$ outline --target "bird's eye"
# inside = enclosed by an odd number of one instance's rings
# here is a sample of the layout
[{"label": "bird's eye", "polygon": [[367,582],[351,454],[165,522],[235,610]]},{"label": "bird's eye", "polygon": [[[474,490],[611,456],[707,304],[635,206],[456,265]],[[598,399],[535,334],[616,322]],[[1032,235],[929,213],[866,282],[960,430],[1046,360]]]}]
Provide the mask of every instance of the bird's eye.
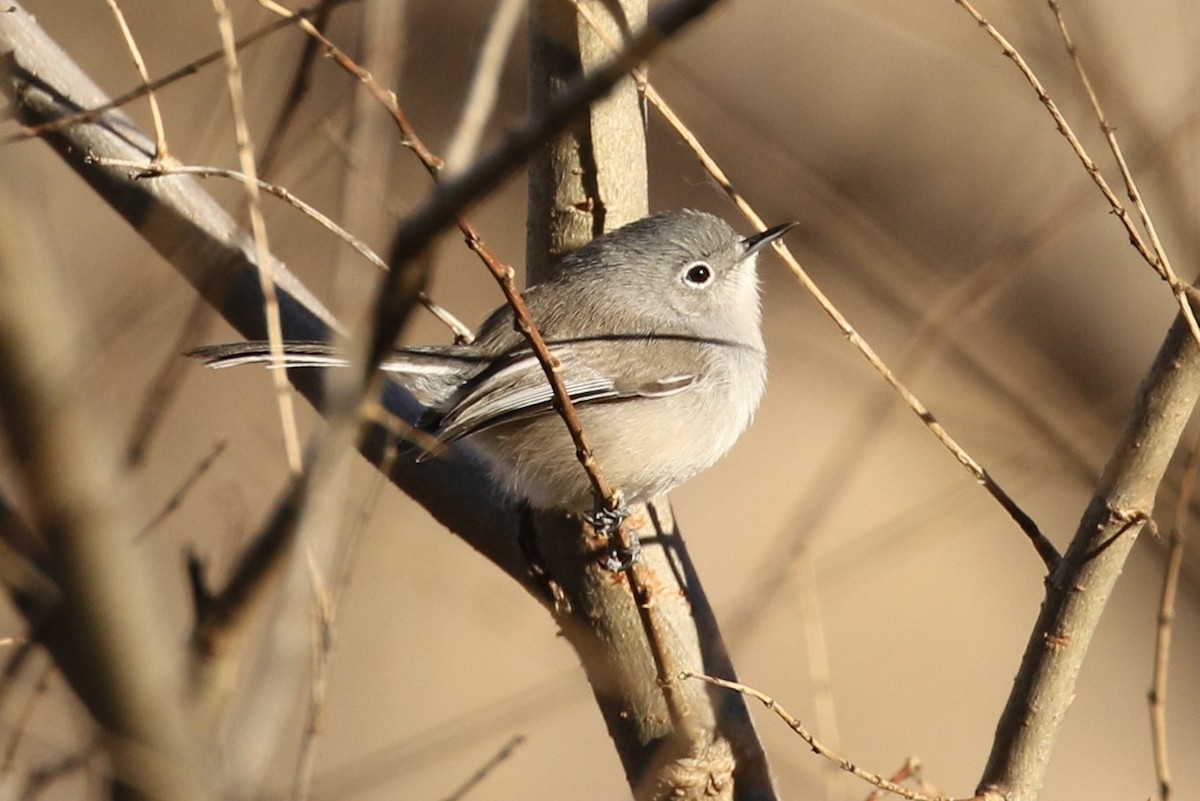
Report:
[{"label": "bird's eye", "polygon": [[698,262],[689,266],[686,270],[684,276],[685,281],[696,286],[702,286],[708,283],[712,279],[713,275],[711,268],[705,263]]}]

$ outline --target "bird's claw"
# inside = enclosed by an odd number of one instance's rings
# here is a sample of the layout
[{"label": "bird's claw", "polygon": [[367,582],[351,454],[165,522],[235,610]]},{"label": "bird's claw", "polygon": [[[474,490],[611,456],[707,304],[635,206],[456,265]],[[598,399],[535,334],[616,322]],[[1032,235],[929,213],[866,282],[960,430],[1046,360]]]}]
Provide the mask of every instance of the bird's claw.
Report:
[{"label": "bird's claw", "polygon": [[596,533],[606,539],[608,545],[602,564],[612,572],[623,572],[633,565],[639,558],[641,551],[641,544],[635,532],[627,531],[628,542],[623,542],[620,533],[621,524],[630,516],[629,508],[622,504],[616,508],[601,506],[584,516]]}]

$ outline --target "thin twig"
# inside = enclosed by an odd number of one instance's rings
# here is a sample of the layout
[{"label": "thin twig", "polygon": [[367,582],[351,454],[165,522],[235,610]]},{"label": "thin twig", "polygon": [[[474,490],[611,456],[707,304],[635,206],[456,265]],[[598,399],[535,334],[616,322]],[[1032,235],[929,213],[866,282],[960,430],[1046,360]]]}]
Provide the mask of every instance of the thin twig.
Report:
[{"label": "thin twig", "polygon": [[[810,277],[782,240],[775,240],[772,245],[803,287],[817,302],[846,338],[951,454],[992,496],[1013,519],[1029,539],[1048,570],[1053,571],[1060,557],[1058,551],[1040,530],[1036,523],[975,459],[952,437],[933,415],[889,367]],[[745,198],[733,185],[728,176],[702,145],[695,135],[669,106],[639,70],[633,70],[633,74],[643,88],[646,99],[655,106],[685,143],[689,146],[707,172],[757,230],[766,230],[766,224]],[[600,32],[601,28],[579,0],[572,0],[581,14]],[[610,47],[616,44],[606,40]]]},{"label": "thin twig", "polygon": [[1168,283],[1200,346],[1200,327],[1198,327],[1187,296],[1194,290],[1179,279],[1173,268],[1116,136],[1116,129],[1107,119],[1099,98],[1079,56],[1078,49],[1068,29],[1057,0],[1047,0],[1054,15],[1065,46],[1096,115],[1098,122],[1120,171],[1129,198],[1137,211],[1154,257],[1150,263]]},{"label": "thin twig", "polygon": [[[1036,523],[980,464],[952,437],[931,412],[899,378],[804,270],[784,242],[777,240],[771,245],[807,291],[850,343],[894,391],[934,436],[952,455],[989,493],[1020,527],[1032,544],[1049,572],[1057,565],[1060,555],[1055,547],[1040,530]],[[758,230],[765,230],[765,222],[734,187],[722,169],[705,153],[701,160],[711,176]],[[654,99],[658,94],[648,90],[647,97],[674,127],[676,118]],[[699,154],[704,152],[696,138],[689,133],[684,139]]]},{"label": "thin twig", "polygon": [[[258,164],[262,175],[273,175],[275,163],[283,152],[283,142],[288,131],[303,100],[311,88],[310,74],[314,70],[319,56],[315,41],[309,40],[305,44],[298,61],[292,72],[292,78],[289,86],[283,97],[278,115],[266,136]],[[313,25],[318,29],[323,29],[328,25],[334,6],[327,3],[319,6],[313,16]]]},{"label": "thin twig", "polygon": [[281,321],[274,280],[267,268],[270,250],[262,210],[254,152],[245,111],[244,90],[232,22],[225,0],[211,0],[215,13],[224,51],[228,90],[231,102],[238,152],[249,209],[249,215],[260,279],[267,333],[273,366],[280,368],[271,371],[282,428],[287,462],[292,473],[299,473],[302,468],[299,431],[296,423],[293,390],[286,376]]},{"label": "thin twig", "polygon": [[368,91],[391,115],[402,134],[401,144],[412,150],[431,173],[436,174],[444,166],[442,161],[433,155],[415,133],[399,105],[395,93],[380,85],[367,70],[359,65],[322,33],[304,16],[292,11],[272,0],[256,0],[261,6],[295,25],[323,46],[324,55],[359,81]]},{"label": "thin twig", "polygon": [[[765,549],[761,568],[754,571],[753,591],[740,600],[728,620],[728,628],[744,640],[762,619],[756,610],[764,609],[806,559],[809,546],[817,539],[827,518],[851,483],[852,476],[862,464],[867,450],[880,441],[880,433],[893,407],[889,389],[880,386],[881,394],[865,397],[858,411],[850,415],[845,430],[834,438],[842,446],[832,451],[812,472],[819,477],[795,503],[791,522],[781,528],[776,543]],[[1078,218],[1078,205],[1094,191],[1090,186],[1081,186],[1055,208],[1040,216],[1033,228],[1009,237],[1001,248],[941,296],[922,317],[896,369],[912,381],[949,340],[952,325],[961,325],[1005,285],[1019,274],[1019,266],[1068,230],[1070,221]],[[994,394],[1011,402],[1030,426],[1066,462],[1079,482],[1090,485],[1100,468],[1052,422],[1045,409],[1016,397],[1011,389],[1003,385],[988,365],[961,351],[972,368],[992,384]],[[1177,140],[1194,126],[1200,112],[1193,112],[1173,126],[1166,138]],[[1134,153],[1135,166],[1149,158],[1145,149]]]},{"label": "thin twig", "polygon": [[151,440],[157,431],[159,423],[173,400],[187,368],[186,360],[179,358],[179,354],[188,350],[205,331],[214,318],[211,308],[201,296],[195,296],[183,324],[179,326],[175,339],[150,380],[134,420],[125,450],[126,465],[131,468],[140,466],[145,456]]},{"label": "thin twig", "polygon": [[[364,242],[339,225],[330,218],[283,186],[257,178],[256,183],[261,190],[280,199],[317,223],[342,240],[381,272],[389,270],[387,264]],[[230,169],[208,166],[140,162],[94,157],[93,162],[106,166],[126,168],[137,171],[132,177],[139,179],[184,174],[206,177],[220,177],[243,182],[247,180],[245,173]],[[423,306],[450,330],[459,341],[469,342],[473,335],[470,329],[448,310],[434,301],[425,292],[421,292],[418,299]]]},{"label": "thin twig", "polygon": [[454,174],[466,166],[475,155],[485,129],[494,109],[505,61],[527,0],[500,0],[495,6],[484,41],[479,49],[474,71],[458,125],[447,147],[444,168],[447,174]]},{"label": "thin twig", "polygon": [[[1010,42],[966,0],[953,0],[970,15],[1001,48],[1004,56],[1014,63],[1036,93],[1039,100],[1048,111],[1056,126],[1102,194],[1128,234],[1132,245],[1142,257],[1170,287],[1183,316],[1196,343],[1200,348],[1200,326],[1187,299],[1189,289],[1178,279],[1166,258],[1152,226],[1148,226],[1153,246],[1148,246],[1129,214],[1102,174],[1099,167],[1086,150],[1034,71]],[[1054,0],[1049,1],[1059,22],[1060,31],[1100,120],[1101,126],[1119,164],[1129,192],[1145,223],[1149,220],[1114,136],[1088,80]]]},{"label": "thin twig", "polygon": [[[1172,795],[1172,785],[1170,772],[1166,712],[1169,667],[1175,604],[1184,550],[1184,536],[1182,530],[1173,530],[1169,541],[1170,549],[1162,584],[1157,620],[1152,685],[1148,698],[1154,763],[1160,798],[1164,801],[1169,801]],[[1194,473],[1196,449],[1194,445],[1188,468]]]},{"label": "thin twig", "polygon": [[[910,756],[905,761],[903,765],[893,774],[887,779],[893,783],[899,783],[919,774],[920,768],[920,761],[915,757]],[[866,801],[881,801],[884,797],[885,791],[882,789],[875,789],[868,796]]]},{"label": "thin twig", "polygon": [[1168,538],[1169,552],[1161,588],[1157,618],[1152,684],[1148,697],[1154,763],[1161,801],[1169,801],[1172,795],[1172,786],[1169,763],[1167,720],[1167,700],[1169,668],[1176,600],[1184,552],[1191,503],[1200,466],[1200,428],[1193,436],[1182,478],[1172,526]]},{"label": "thin twig", "polygon": [[8,743],[4,750],[3,760],[0,764],[0,775],[5,775],[11,772],[15,765],[16,754],[31,721],[37,704],[45,697],[48,687],[53,668],[53,660],[45,659],[35,684],[26,701],[18,713],[15,721],[9,724],[12,730]]},{"label": "thin twig", "polygon": [[[162,88],[181,79],[197,73],[203,67],[222,59],[224,50],[218,48],[158,78],[102,104],[35,125],[25,126],[22,131],[0,140],[0,144],[9,144],[29,138],[39,137],[83,123],[94,121],[104,114],[136,100],[155,90]],[[276,21],[266,25],[237,40],[236,45],[239,50],[293,24],[290,19]],[[339,5],[350,0],[326,0],[316,6],[297,10],[295,15],[307,18],[315,14],[326,5]]]},{"label": "thin twig", "polygon": [[55,762],[46,765],[32,772],[28,778],[23,792],[20,796],[20,801],[34,801],[41,796],[48,787],[57,782],[86,767],[96,750],[94,743],[75,753],[69,754]]},{"label": "thin twig", "polygon": [[146,89],[146,93],[156,137],[155,161],[167,161],[169,157],[164,127],[156,96],[149,86],[150,79],[141,53],[117,0],[106,0],[118,24],[142,85]]},{"label": "thin twig", "polygon": [[436,755],[442,757],[480,748],[498,731],[527,722],[535,722],[575,704],[583,702],[587,694],[578,683],[577,666],[542,678],[528,686],[519,688],[496,700],[468,710],[404,737],[371,747],[322,772],[317,783],[317,795],[322,798],[349,798],[369,794],[395,776],[410,773]]},{"label": "thin twig", "polygon": [[214,445],[211,451],[197,463],[192,472],[166,502],[157,514],[147,522],[135,537],[135,542],[140,542],[158,527],[162,522],[179,508],[183,500],[200,479],[204,476],[227,447],[226,439],[220,439]]},{"label": "thin twig", "polygon": [[815,753],[827,759],[843,770],[881,789],[901,796],[912,801],[949,801],[946,797],[925,795],[892,782],[880,775],[863,769],[835,752],[816,739],[804,726],[800,720],[796,718],[769,696],[747,685],[685,670],[681,675],[682,678],[697,679],[716,686],[735,691],[759,701],[782,720],[805,741]]},{"label": "thin twig", "polygon": [[314,630],[312,660],[313,670],[309,690],[309,707],[298,758],[293,796],[294,801],[306,801],[312,795],[312,783],[317,751],[317,742],[322,729],[331,663],[334,655],[337,615],[355,563],[354,558],[369,519],[368,510],[374,507],[384,482],[382,477],[388,473],[397,458],[399,435],[394,435],[386,450],[375,478],[347,535],[333,569],[333,584],[322,581],[319,569],[313,559],[308,560],[313,580],[313,622]]},{"label": "thin twig", "polygon": [[444,801],[461,801],[476,787],[487,778],[489,774],[504,762],[508,760],[519,746],[523,745],[526,738],[522,735],[515,735],[506,742],[501,748],[467,779],[465,783],[444,799]]}]

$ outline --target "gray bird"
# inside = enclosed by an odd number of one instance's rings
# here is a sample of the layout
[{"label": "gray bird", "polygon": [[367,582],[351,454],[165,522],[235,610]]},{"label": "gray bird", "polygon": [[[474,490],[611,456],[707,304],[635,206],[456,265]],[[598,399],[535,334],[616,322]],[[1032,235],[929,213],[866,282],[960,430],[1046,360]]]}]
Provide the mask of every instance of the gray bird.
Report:
[{"label": "gray bird", "polygon": [[[633,503],[672,489],[724,456],[748,425],[764,393],[767,369],[761,326],[756,253],[796,224],[787,223],[749,237],[740,236],[721,218],[688,209],[653,215],[603,235],[565,256],[549,279],[524,291],[533,320],[562,366],[561,375],[604,476]],[[430,411],[424,427],[443,444],[467,438],[484,456],[503,489],[536,508],[585,512],[594,508],[591,484],[576,458],[573,443],[552,402],[552,391],[539,364],[515,327],[512,310],[505,304],[487,316],[472,344],[400,347],[381,366]],[[215,368],[272,361],[266,341],[204,347],[190,353]],[[347,359],[327,343],[289,342],[283,347],[287,367],[344,366]]]}]

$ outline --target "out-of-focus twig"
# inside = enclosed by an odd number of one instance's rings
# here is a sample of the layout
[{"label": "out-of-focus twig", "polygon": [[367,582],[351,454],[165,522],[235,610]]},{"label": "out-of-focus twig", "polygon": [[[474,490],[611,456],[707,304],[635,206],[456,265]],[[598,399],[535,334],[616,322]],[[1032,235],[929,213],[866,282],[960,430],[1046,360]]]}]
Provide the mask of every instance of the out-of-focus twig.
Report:
[{"label": "out-of-focus twig", "polygon": [[1167,722],[1167,700],[1169,669],[1176,601],[1183,558],[1190,508],[1200,467],[1200,429],[1192,440],[1180,485],[1173,522],[1167,539],[1168,557],[1162,581],[1156,625],[1156,637],[1151,687],[1148,696],[1153,754],[1161,801],[1169,801],[1173,791],[1169,761]]},{"label": "out-of-focus twig", "polygon": [[479,49],[469,89],[457,127],[446,150],[444,169],[448,176],[462,170],[475,155],[495,105],[506,56],[509,50],[527,0],[500,0],[495,6],[483,44]]},{"label": "out-of-focus twig", "polygon": [[483,782],[492,771],[510,758],[517,748],[524,744],[526,738],[522,735],[515,735],[469,777],[466,782],[443,800],[446,801],[461,801],[476,787]]},{"label": "out-of-focus twig", "polygon": [[70,776],[77,771],[84,769],[97,750],[93,745],[67,755],[53,762],[39,768],[31,773],[20,797],[20,801],[35,801],[40,797],[44,797],[45,790],[55,783]]},{"label": "out-of-focus twig", "polygon": [[269,262],[269,247],[265,222],[262,212],[255,156],[245,109],[244,89],[231,17],[224,0],[211,0],[217,19],[217,25],[224,51],[228,90],[231,102],[238,153],[249,210],[249,215],[260,279],[268,339],[273,364],[277,369],[270,371],[280,416],[287,462],[294,474],[302,469],[300,439],[295,413],[293,390],[283,369],[284,359],[282,327],[274,280],[266,266]]},{"label": "out-of-focus twig", "polygon": [[150,79],[141,53],[117,0],[106,0],[118,24],[130,55],[146,93],[156,137],[155,161],[167,161],[169,157],[164,127],[160,110],[154,90],[150,86]]},{"label": "out-of-focus twig", "polygon": [[[219,49],[210,52],[162,76],[101,104],[39,124],[27,126],[21,133],[0,139],[0,144],[7,144],[29,138],[41,136],[79,124],[94,121],[104,114],[136,100],[150,92],[162,88],[183,78],[197,73],[202,68],[223,58],[223,50]],[[279,20],[263,26],[237,40],[236,45],[239,50],[291,25],[291,20]],[[306,18],[311,17],[325,5],[339,5],[351,0],[326,0],[316,6],[298,10],[294,14]]]},{"label": "out-of-focus twig", "polygon": [[1110,146],[1116,157],[1131,197],[1147,228],[1151,241],[1149,246],[1127,211],[1048,93],[1041,81],[1018,50],[967,0],[955,0],[1001,48],[1003,55],[1013,62],[1036,93],[1057,127],[1129,235],[1131,243],[1142,257],[1169,286],[1197,344],[1200,349],[1200,326],[1188,301],[1189,288],[1178,279],[1165,255],[1115,138],[1112,127],[1108,123],[1088,80],[1055,2],[1050,0],[1069,52],[1080,74]]},{"label": "out-of-focus twig", "polygon": [[127,467],[136,468],[142,464],[151,441],[158,430],[158,426],[175,396],[187,366],[186,361],[179,358],[179,354],[189,350],[213,318],[212,310],[201,297],[195,297],[171,347],[161,361],[149,383],[135,417],[125,449],[125,459]]},{"label": "out-of-focus twig", "polygon": [[157,528],[162,522],[179,508],[183,500],[200,479],[205,475],[215,462],[224,452],[227,446],[227,440],[221,439],[216,442],[210,452],[197,462],[191,473],[171,496],[162,507],[142,528],[136,537],[136,541],[141,541]]},{"label": "out-of-focus twig", "polygon": [[0,765],[0,776],[8,775],[14,767],[16,754],[31,721],[37,704],[44,698],[48,687],[54,664],[48,659],[42,666],[34,686],[11,727],[11,732],[9,740],[4,749],[3,759]]},{"label": "out-of-focus twig", "polygon": [[[265,138],[263,147],[257,161],[260,175],[274,175],[275,166],[283,152],[283,143],[299,108],[311,87],[310,75],[315,68],[319,54],[315,41],[309,40],[305,44],[298,60],[292,70],[292,78],[283,98],[278,115]],[[326,29],[335,6],[331,3],[325,2],[316,6],[312,15],[312,24],[319,30]]]},{"label": "out-of-focus twig", "polygon": [[[280,199],[314,221],[343,241],[381,272],[387,272],[388,265],[364,242],[339,225],[326,215],[284,187],[258,178],[256,182],[261,190]],[[201,177],[220,177],[238,181],[246,181],[245,174],[235,170],[210,166],[150,163],[96,157],[94,162],[107,166],[127,168],[135,171],[135,179],[149,178],[170,175],[193,175]],[[423,291],[417,296],[420,303],[452,332],[459,341],[471,341],[472,331],[447,309],[436,302]]]},{"label": "out-of-focus twig", "polygon": [[[0,151],[0,269],[5,290],[0,296],[0,406],[9,448],[19,468],[32,519],[49,555],[48,570],[61,596],[34,630],[105,734],[105,746],[113,762],[116,787],[133,797],[206,798],[210,793],[197,766],[203,759],[203,744],[191,741],[176,671],[177,659],[148,568],[130,541],[130,517],[124,512],[115,449],[106,439],[105,427],[95,419],[97,409],[78,381],[88,339],[75,328],[53,282],[55,260],[50,253],[37,214],[48,207],[29,194],[40,183],[23,173],[24,164]],[[148,771],[148,757],[162,769]]]},{"label": "out-of-focus twig", "polygon": [[[331,571],[331,581],[323,581],[321,572],[313,559],[309,560],[313,594],[312,603],[313,612],[312,669],[309,685],[309,703],[297,763],[293,794],[293,801],[307,801],[311,796],[318,741],[323,725],[331,663],[334,655],[337,617],[343,595],[348,585],[357,550],[368,521],[368,510],[373,508],[383,485],[382,477],[375,477],[355,521],[351,523]],[[396,435],[386,448],[380,472],[386,474],[397,458],[399,435]]]}]

